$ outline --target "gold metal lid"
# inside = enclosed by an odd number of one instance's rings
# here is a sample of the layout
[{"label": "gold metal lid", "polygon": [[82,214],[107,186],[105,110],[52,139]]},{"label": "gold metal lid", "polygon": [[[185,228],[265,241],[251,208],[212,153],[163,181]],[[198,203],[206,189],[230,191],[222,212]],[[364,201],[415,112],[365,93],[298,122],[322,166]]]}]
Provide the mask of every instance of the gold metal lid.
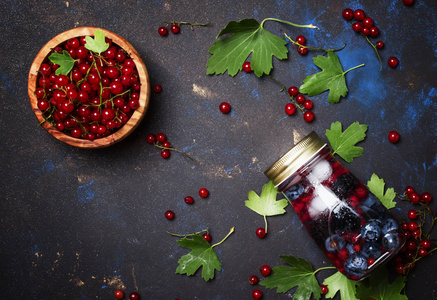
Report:
[{"label": "gold metal lid", "polygon": [[324,141],[320,139],[318,135],[313,131],[296,144],[295,146],[286,153],[276,162],[263,173],[271,180],[272,180],[275,186],[276,187],[282,183],[291,175],[297,171],[310,160],[317,153],[327,144]]}]

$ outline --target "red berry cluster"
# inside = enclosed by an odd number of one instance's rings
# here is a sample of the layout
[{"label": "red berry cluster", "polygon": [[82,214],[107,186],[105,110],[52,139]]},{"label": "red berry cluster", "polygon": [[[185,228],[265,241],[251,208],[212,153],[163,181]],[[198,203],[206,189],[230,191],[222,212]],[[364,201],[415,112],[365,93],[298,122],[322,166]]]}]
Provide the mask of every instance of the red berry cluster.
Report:
[{"label": "red berry cluster", "polygon": [[299,94],[299,89],[295,86],[290,86],[287,91],[290,98],[290,100],[294,103],[288,103],[285,107],[285,111],[287,115],[293,115],[296,111],[296,107],[300,109],[303,113],[303,117],[306,123],[307,122],[311,122],[315,119],[315,115],[313,111],[311,111],[313,107],[313,102],[310,100],[305,98],[304,94]]},{"label": "red berry cluster", "polygon": [[[400,251],[393,261],[395,267],[395,271],[399,274],[404,275],[409,271],[414,269],[417,261],[426,256],[437,249],[437,246],[431,250],[430,233],[434,223],[437,219],[432,212],[428,205],[432,199],[432,195],[426,191],[420,195],[411,186],[407,186],[404,193],[401,197],[401,199],[409,201],[412,205],[421,205],[423,209],[410,209],[407,214],[407,221],[401,222],[406,242],[404,246]],[[426,232],[425,227],[426,213],[431,214],[431,228]]]},{"label": "red berry cluster", "polygon": [[[122,290],[116,290],[114,293],[115,298],[118,299],[123,299],[125,295],[124,291]],[[140,298],[139,294],[137,292],[133,292],[129,294],[129,300],[139,300]]]},{"label": "red berry cluster", "polygon": [[[372,46],[378,54],[378,50],[384,49],[384,43],[381,41],[377,41],[375,45],[367,38],[369,37],[374,38],[378,37],[380,32],[378,27],[376,26],[374,21],[371,17],[367,16],[365,12],[361,9],[356,9],[355,11],[349,8],[347,8],[342,11],[342,15],[344,19],[352,22],[352,30],[355,32],[360,33],[365,36],[367,40]],[[395,57],[390,57],[388,61],[388,65],[393,68],[397,67],[400,61]]]},{"label": "red berry cluster", "polygon": [[[206,198],[209,196],[209,192],[208,189],[204,188],[201,188],[198,192],[199,196],[202,198]],[[175,216],[175,215],[174,211],[170,210],[165,211],[165,215],[166,219],[171,220],[173,220]],[[192,205],[194,202],[194,198],[191,196],[187,196],[184,198],[184,202],[189,205]],[[204,234],[203,237],[209,242],[211,239],[211,237],[207,231],[207,234]],[[209,236],[209,241],[208,239]]]},{"label": "red berry cluster", "polygon": [[308,49],[307,47],[303,47],[306,43],[306,38],[304,36],[300,35],[296,37],[296,42],[301,45],[304,45],[297,48],[297,52],[301,55],[306,55],[308,53]]},{"label": "red berry cluster", "polygon": [[167,140],[167,136],[163,133],[162,132],[155,135],[151,133],[146,136],[146,142],[150,144],[154,144],[157,147],[162,149],[161,152],[161,157],[165,159],[169,158],[170,156],[170,150],[172,150],[173,149],[171,143]]},{"label": "red berry cluster", "polygon": [[84,45],[86,44],[85,36],[78,38],[73,38],[54,48],[51,53],[61,53],[66,50],[75,61],[74,66],[67,75],[60,74],[56,75],[56,70],[60,67],[47,59],[41,64],[35,94],[38,100],[37,106],[43,113],[44,119],[61,131],[74,137],[91,140],[108,136],[124,125],[139,106],[140,90],[140,83],[137,69],[134,62],[124,50],[107,38],[106,42],[110,44],[109,48],[101,55],[96,54],[86,49]]},{"label": "red berry cluster", "polygon": [[164,22],[165,26],[160,26],[158,29],[158,34],[161,36],[166,36],[168,35],[168,31],[167,27],[170,26],[170,30],[173,34],[177,34],[179,33],[181,28],[180,25],[190,25],[192,31],[194,26],[207,26],[210,24],[208,23],[204,24],[202,23],[179,22],[173,21],[171,22]]},{"label": "red berry cluster", "polygon": [[[271,273],[271,267],[267,265],[262,265],[259,271],[260,271],[261,275],[265,277],[269,276]],[[252,297],[254,300],[258,300],[262,298],[264,296],[263,295],[262,291],[258,289],[254,289],[252,292]],[[259,277],[256,275],[251,275],[249,279],[249,283],[252,285],[257,285],[259,281]]]}]

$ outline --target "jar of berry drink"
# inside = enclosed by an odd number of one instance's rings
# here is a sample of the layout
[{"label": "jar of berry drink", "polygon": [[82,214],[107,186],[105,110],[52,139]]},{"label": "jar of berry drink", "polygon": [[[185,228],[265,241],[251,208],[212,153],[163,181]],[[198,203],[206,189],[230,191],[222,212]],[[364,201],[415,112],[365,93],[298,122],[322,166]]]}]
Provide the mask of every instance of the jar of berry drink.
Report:
[{"label": "jar of berry drink", "polygon": [[295,211],[310,235],[336,268],[350,279],[355,280],[361,280],[369,276],[372,271],[384,263],[401,249],[404,243],[404,239],[398,224],[385,207],[374,195],[370,193],[366,186],[347,169],[335,159],[331,153],[329,146],[320,139],[315,132],[311,132],[269,168],[265,174],[291,202]]}]

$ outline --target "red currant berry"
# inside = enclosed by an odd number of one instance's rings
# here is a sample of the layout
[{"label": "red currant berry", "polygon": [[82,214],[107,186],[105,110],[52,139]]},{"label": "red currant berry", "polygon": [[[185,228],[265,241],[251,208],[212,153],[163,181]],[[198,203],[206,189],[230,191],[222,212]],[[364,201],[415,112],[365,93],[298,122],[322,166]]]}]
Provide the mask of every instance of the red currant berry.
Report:
[{"label": "red currant berry", "polygon": [[165,215],[166,219],[171,220],[173,220],[175,216],[175,213],[171,210],[167,210],[165,213]]},{"label": "red currant berry", "polygon": [[362,9],[358,9],[354,11],[354,18],[359,21],[365,20],[364,19],[366,16],[363,10]]},{"label": "red currant berry", "polygon": [[205,188],[201,188],[199,191],[199,196],[203,198],[204,198],[208,197],[209,193],[209,191]]},{"label": "red currant berry", "polygon": [[130,293],[129,298],[129,300],[139,300],[140,298],[139,294],[135,292],[131,292],[133,293]]},{"label": "red currant berry", "polygon": [[343,18],[347,20],[350,20],[354,18],[354,13],[352,9],[348,8],[347,8],[343,10],[342,13]]},{"label": "red currant berry", "polygon": [[162,146],[166,148],[172,148],[172,146],[170,142],[166,141],[162,143]]},{"label": "red currant berry", "polygon": [[291,96],[295,96],[299,93],[299,89],[295,86],[292,86],[288,88],[288,94]]},{"label": "red currant berry", "polygon": [[150,144],[154,144],[156,140],[156,139],[155,135],[151,133],[150,135],[149,133],[146,137],[146,142]]},{"label": "red currant berry", "polygon": [[322,294],[327,294],[328,292],[328,287],[326,285],[322,285],[320,286]]},{"label": "red currant berry", "polygon": [[38,101],[37,105],[40,110],[43,111],[47,110],[50,106],[49,100],[48,102],[46,99],[42,99]]},{"label": "red currant berry", "polygon": [[368,257],[367,262],[369,266],[375,263],[375,259],[371,258],[369,258]]},{"label": "red currant berry", "polygon": [[266,265],[262,265],[264,266],[261,266],[260,271],[263,276],[269,276],[271,274],[271,270],[270,266]]},{"label": "red currant berry", "polygon": [[375,26],[374,26],[370,28],[369,32],[369,36],[373,38],[377,37],[379,34],[379,29]]},{"label": "red currant berry", "polygon": [[167,139],[166,135],[163,133],[158,133],[156,136],[157,141],[161,143],[165,142]]},{"label": "red currant berry", "polygon": [[400,275],[404,275],[406,272],[405,265],[401,263],[399,263],[395,265],[395,269],[396,273]]},{"label": "red currant berry", "polygon": [[367,28],[363,27],[361,29],[361,33],[366,36],[368,36],[370,32],[371,31]]},{"label": "red currant berry", "polygon": [[296,111],[296,107],[295,105],[291,103],[287,103],[285,106],[285,113],[288,115],[293,115]]},{"label": "red currant berry", "polygon": [[378,41],[375,45],[378,50],[379,48],[379,50],[384,48],[384,43],[382,41]]},{"label": "red currant berry", "polygon": [[261,292],[259,289],[256,289],[252,291],[252,297],[254,300],[258,300],[262,298],[263,296],[262,290]]},{"label": "red currant berry", "polygon": [[194,203],[194,201],[193,197],[189,196],[188,196],[184,198],[185,203],[190,205]]},{"label": "red currant berry", "polygon": [[413,221],[408,224],[408,228],[410,232],[413,232],[418,229],[418,226],[416,222]]},{"label": "red currant berry", "polygon": [[305,109],[311,110],[313,107],[313,102],[310,100],[308,99],[304,101],[303,105]]},{"label": "red currant berry", "polygon": [[366,28],[370,28],[372,27],[374,23],[373,19],[369,17],[365,17],[362,22],[364,27]]},{"label": "red currant berry", "polygon": [[423,257],[427,255],[428,253],[429,252],[425,249],[421,248],[419,248],[418,253],[419,256]]},{"label": "red currant berry", "polygon": [[388,140],[392,143],[398,143],[400,139],[400,134],[396,131],[390,131],[388,135]]},{"label": "red currant berry", "polygon": [[118,299],[123,299],[125,295],[124,292],[125,291],[120,290],[116,290],[114,293],[115,298]]},{"label": "red currant berry", "polygon": [[363,27],[361,22],[354,22],[352,26],[353,31],[355,32],[359,32],[361,31]]},{"label": "red currant berry", "polygon": [[431,244],[429,240],[425,239],[424,239],[420,242],[420,246],[424,249],[429,249],[431,246]]},{"label": "red currant berry", "polygon": [[156,93],[160,93],[162,90],[162,86],[159,84],[155,84],[153,87],[154,92]]},{"label": "red currant berry", "polygon": [[164,36],[166,36],[168,33],[168,29],[166,27],[162,26],[163,27],[159,27],[158,30],[159,35]]},{"label": "red currant berry", "polygon": [[178,34],[180,31],[180,26],[176,24],[172,24],[170,28],[171,32],[175,34]]},{"label": "red currant berry", "polygon": [[297,94],[296,101],[297,102],[301,104],[303,104],[306,99],[304,95],[300,94],[298,96]]},{"label": "red currant berry", "polygon": [[245,62],[244,64],[243,62],[242,68],[244,71],[248,73],[252,71],[251,65],[250,62]]},{"label": "red currant berry", "polygon": [[399,62],[399,60],[395,57],[390,57],[388,60],[388,65],[393,68],[396,68],[398,66]]},{"label": "red currant berry", "polygon": [[414,192],[415,192],[414,188],[410,186],[407,186],[405,189],[405,194],[408,195]]},{"label": "red currant berry", "polygon": [[406,248],[413,251],[414,250],[416,250],[417,246],[417,244],[415,240],[410,239],[410,240],[406,242]]},{"label": "red currant berry", "polygon": [[221,106],[219,107],[221,112],[224,114],[226,114],[230,112],[231,108],[230,104],[227,102],[223,102],[219,105]]},{"label": "red currant berry", "polygon": [[315,114],[311,111],[305,111],[304,115],[303,116],[303,117],[305,121],[305,122],[309,123],[313,121],[315,117]]},{"label": "red currant berry", "polygon": [[404,5],[409,6],[413,4],[414,4],[414,0],[403,0]]},{"label": "red currant berry", "polygon": [[208,233],[203,233],[202,236],[207,242],[211,242],[212,236]]},{"label": "red currant berry", "polygon": [[305,45],[306,41],[306,38],[304,36],[300,35],[296,37],[296,42],[300,44],[301,45]]},{"label": "red currant berry", "polygon": [[161,152],[161,157],[165,159],[169,158],[171,153],[170,154],[170,150],[166,149],[163,149]]},{"label": "red currant berry", "polygon": [[418,193],[414,192],[413,192],[408,195],[409,197],[410,202],[414,203],[418,203],[420,201],[420,197]]},{"label": "red currant berry", "polygon": [[430,193],[426,192],[424,192],[423,194],[422,192],[421,198],[420,196],[422,202],[427,203],[431,202],[432,198],[432,195]]},{"label": "red currant berry", "polygon": [[408,216],[411,220],[415,220],[417,217],[418,216],[417,211],[413,210],[409,210],[408,212]]},{"label": "red currant berry", "polygon": [[257,229],[256,232],[257,237],[262,239],[263,238],[266,236],[266,232],[264,228],[261,227]]},{"label": "red currant berry", "polygon": [[250,275],[249,282],[250,284],[254,285],[258,284],[259,280],[259,279],[256,275],[252,275],[251,277]]},{"label": "red currant berry", "polygon": [[297,50],[299,54],[304,56],[305,55],[308,53],[308,48],[304,47],[301,46],[300,48],[299,46]]}]

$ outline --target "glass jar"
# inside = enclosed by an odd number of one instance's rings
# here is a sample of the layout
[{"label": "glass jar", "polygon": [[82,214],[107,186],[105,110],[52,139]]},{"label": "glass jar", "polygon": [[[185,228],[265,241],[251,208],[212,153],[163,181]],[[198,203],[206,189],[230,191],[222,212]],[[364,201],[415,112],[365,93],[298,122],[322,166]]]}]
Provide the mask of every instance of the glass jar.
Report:
[{"label": "glass jar", "polygon": [[268,169],[264,173],[289,200],[309,234],[338,270],[352,280],[361,280],[367,277],[376,268],[381,265],[400,250],[404,243],[404,239],[401,229],[398,224],[385,207],[375,196],[368,191],[367,187],[348,170],[334,158],[327,144],[320,139],[315,132],[311,132]]}]

